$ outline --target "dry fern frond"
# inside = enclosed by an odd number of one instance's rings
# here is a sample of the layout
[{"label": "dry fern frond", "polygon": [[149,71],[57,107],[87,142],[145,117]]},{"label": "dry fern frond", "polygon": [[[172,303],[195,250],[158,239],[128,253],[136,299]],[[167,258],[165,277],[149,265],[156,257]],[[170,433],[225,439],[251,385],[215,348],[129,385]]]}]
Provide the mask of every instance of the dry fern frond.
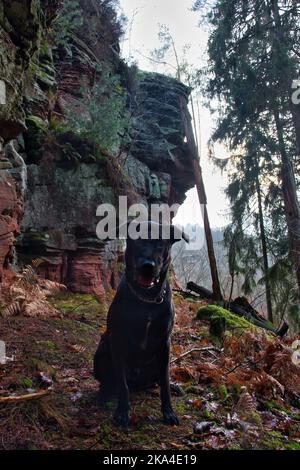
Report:
[{"label": "dry fern frond", "polygon": [[234,411],[241,419],[246,420],[252,415],[252,413],[256,411],[256,407],[254,398],[251,396],[244,385],[242,388],[241,386],[241,394],[237,403],[235,407],[234,406]]},{"label": "dry fern frond", "polygon": [[45,263],[45,260],[41,258],[37,258],[37,259],[32,260],[32,265],[36,270],[40,265]]},{"label": "dry fern frond", "polygon": [[292,358],[293,350],[281,344],[281,351],[278,347],[277,350],[273,355],[273,363],[270,368],[269,373],[271,375],[281,383],[284,384],[285,388],[293,391],[300,394],[300,367],[293,363]]},{"label": "dry fern frond", "polygon": [[4,308],[2,313],[4,317],[11,316],[16,316],[22,313],[22,307],[19,301],[15,301],[11,303],[11,304]]},{"label": "dry fern frond", "polygon": [[69,349],[77,353],[83,353],[86,349],[86,347],[75,344],[71,344],[70,346],[69,344]]},{"label": "dry fern frond", "polygon": [[270,344],[272,344],[273,340],[266,332],[262,331],[255,331],[247,330],[239,337],[235,336],[229,337],[225,337],[224,343],[224,347],[226,354],[232,356],[236,362],[241,362],[247,358],[251,358],[254,359],[259,358],[263,354]]},{"label": "dry fern frond", "polygon": [[217,384],[224,383],[225,379],[224,374],[224,369],[215,364],[208,363],[204,364],[204,363],[197,366],[197,370],[198,370],[200,374],[199,377],[199,382],[209,384],[213,384],[213,383]]},{"label": "dry fern frond", "polygon": [[26,316],[30,317],[34,317],[47,318],[53,316],[57,316],[58,313],[56,309],[44,299],[37,299],[25,305],[23,309],[23,314]]},{"label": "dry fern frond", "polygon": [[254,374],[250,382],[251,389],[255,392],[268,399],[272,399],[278,396],[283,396],[285,390],[283,385],[276,379],[270,375],[263,371],[262,372]]},{"label": "dry fern frond", "polygon": [[[53,281],[42,279],[36,272],[33,266],[28,265],[24,267],[21,273],[17,274],[8,291],[4,299],[6,306],[3,310],[3,316],[14,316],[18,315],[47,317],[59,314],[57,311],[47,300],[47,296],[67,288],[63,285]],[[42,260],[39,259],[34,261],[35,268],[36,267],[41,264]]]},{"label": "dry fern frond", "polygon": [[38,280],[38,276],[32,266],[26,266],[22,271],[22,273],[16,276],[18,285],[23,288],[30,288],[36,286]]},{"label": "dry fern frond", "polygon": [[172,376],[175,381],[178,382],[186,383],[192,380],[195,380],[194,370],[190,367],[185,366],[179,367],[173,367],[172,370]]},{"label": "dry fern frond", "polygon": [[66,290],[66,286],[60,283],[53,281],[45,279],[39,279],[39,285],[43,290],[43,292],[45,296],[52,295],[63,290]]}]

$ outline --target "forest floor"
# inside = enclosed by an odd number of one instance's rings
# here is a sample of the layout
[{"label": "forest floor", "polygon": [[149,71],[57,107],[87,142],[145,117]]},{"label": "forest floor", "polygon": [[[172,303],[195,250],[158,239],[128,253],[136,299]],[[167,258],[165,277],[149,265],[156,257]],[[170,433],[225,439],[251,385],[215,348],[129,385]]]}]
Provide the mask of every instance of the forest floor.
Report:
[{"label": "forest floor", "polygon": [[[208,321],[196,319],[196,313],[203,303],[182,297],[178,292],[174,296],[177,312],[176,324],[172,338],[172,354],[171,379],[181,388],[173,397],[173,403],[180,419],[180,425],[170,428],[162,423],[158,387],[144,392],[131,394],[131,425],[126,429],[116,428],[111,421],[113,402],[104,410],[100,410],[96,403],[97,384],[92,375],[92,360],[100,335],[105,329],[108,300],[102,303],[87,295],[60,294],[50,300],[60,314],[48,319],[19,316],[0,318],[0,339],[6,342],[7,355],[11,360],[0,367],[0,449],[157,449],[300,449],[300,385],[299,368],[291,362],[290,340],[285,343],[255,327],[246,329],[232,326],[225,336],[224,343],[220,344],[210,335]],[[38,399],[2,404],[1,398],[37,392],[43,388],[48,394]],[[189,353],[178,359],[185,352]]]}]

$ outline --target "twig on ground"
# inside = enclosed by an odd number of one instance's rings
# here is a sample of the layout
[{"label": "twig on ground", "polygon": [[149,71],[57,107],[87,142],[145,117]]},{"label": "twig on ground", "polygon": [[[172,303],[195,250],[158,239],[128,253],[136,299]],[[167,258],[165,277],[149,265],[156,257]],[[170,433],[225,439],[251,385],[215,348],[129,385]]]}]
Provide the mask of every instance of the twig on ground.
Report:
[{"label": "twig on ground", "polygon": [[170,361],[171,364],[179,361],[184,357],[195,352],[201,352],[208,351],[206,352],[216,351],[220,353],[221,353],[221,350],[218,348],[214,346],[207,346],[209,347],[198,348],[194,348],[184,353]]},{"label": "twig on ground", "polygon": [[0,404],[5,403],[13,403],[21,401],[25,401],[34,399],[41,398],[49,394],[50,393],[49,389],[45,390],[42,390],[38,392],[26,394],[26,395],[13,396],[5,397],[0,397]]},{"label": "twig on ground", "polygon": [[263,361],[265,358],[266,354],[265,354],[257,361],[253,361],[250,358],[245,360],[240,363],[239,363],[233,368],[226,372],[226,375],[228,375],[233,372],[238,368],[244,365],[251,364],[249,365],[255,366],[259,363]]}]

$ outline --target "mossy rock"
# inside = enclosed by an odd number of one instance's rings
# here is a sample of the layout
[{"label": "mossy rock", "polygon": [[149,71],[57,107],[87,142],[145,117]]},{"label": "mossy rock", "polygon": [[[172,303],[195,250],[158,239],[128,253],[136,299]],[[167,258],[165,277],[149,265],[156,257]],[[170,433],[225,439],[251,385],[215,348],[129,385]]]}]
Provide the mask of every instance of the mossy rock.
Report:
[{"label": "mossy rock", "polygon": [[44,65],[40,67],[37,71],[37,80],[39,84],[44,91],[51,90],[57,91],[57,83],[55,77],[55,70],[51,66],[44,64]]},{"label": "mossy rock", "polygon": [[200,320],[208,320],[213,317],[215,318],[220,317],[225,318],[226,323],[226,327],[230,329],[243,329],[254,328],[254,325],[243,317],[240,317],[229,311],[219,306],[215,305],[207,305],[200,308],[197,313],[196,318]]},{"label": "mossy rock", "polygon": [[45,137],[48,131],[48,123],[39,117],[37,116],[31,115],[26,118],[26,125],[28,130],[24,136],[26,145],[27,152],[29,155],[29,157],[35,161],[39,160],[41,156],[41,147],[45,139]]}]

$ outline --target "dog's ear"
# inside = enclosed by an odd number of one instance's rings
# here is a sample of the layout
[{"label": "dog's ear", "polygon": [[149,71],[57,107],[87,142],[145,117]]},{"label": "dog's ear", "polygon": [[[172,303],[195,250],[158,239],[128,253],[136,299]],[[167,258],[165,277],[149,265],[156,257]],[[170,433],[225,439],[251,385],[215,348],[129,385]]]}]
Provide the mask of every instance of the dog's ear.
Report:
[{"label": "dog's ear", "polygon": [[183,239],[185,242],[189,243],[189,236],[185,233],[183,229],[177,226],[171,225],[170,228],[170,239],[172,243],[175,243]]}]

